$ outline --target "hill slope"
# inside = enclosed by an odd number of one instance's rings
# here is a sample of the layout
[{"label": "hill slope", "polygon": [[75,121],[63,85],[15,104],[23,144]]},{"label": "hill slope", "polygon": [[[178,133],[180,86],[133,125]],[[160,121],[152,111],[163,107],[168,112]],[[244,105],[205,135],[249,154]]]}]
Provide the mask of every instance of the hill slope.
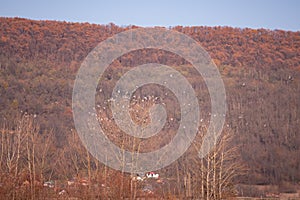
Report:
[{"label": "hill slope", "polygon": [[[227,94],[228,112],[226,119],[226,125],[232,129],[235,135],[235,142],[241,146],[240,152],[244,160],[250,168],[249,175],[243,182],[265,184],[285,181],[300,182],[300,72],[300,32],[293,32],[277,30],[273,31],[262,29],[241,29],[226,27],[185,27],[177,26],[172,29],[182,32],[190,36],[200,43],[209,53],[219,68],[224,80]],[[0,18],[0,124],[10,119],[14,112],[24,111],[38,115],[42,130],[54,128],[57,146],[61,148],[65,143],[65,135],[74,127],[72,118],[71,101],[73,82],[80,64],[90,51],[100,42],[116,33],[135,27],[122,28],[113,24],[103,25],[72,23],[49,21],[38,21],[16,18]],[[123,56],[111,66],[115,69],[106,74],[119,72],[128,67],[151,61],[167,64],[174,66],[189,65],[185,61],[172,55],[163,56],[161,51],[150,50]],[[209,113],[209,102],[204,102],[204,112]],[[197,83],[196,77],[191,77],[189,81]],[[201,91],[205,86],[194,86]]]}]

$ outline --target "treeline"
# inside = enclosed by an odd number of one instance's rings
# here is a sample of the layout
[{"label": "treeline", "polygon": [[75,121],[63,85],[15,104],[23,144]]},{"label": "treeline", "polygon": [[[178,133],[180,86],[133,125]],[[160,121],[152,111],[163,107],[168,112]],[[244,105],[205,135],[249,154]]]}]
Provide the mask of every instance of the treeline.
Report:
[{"label": "treeline", "polygon": [[[236,195],[233,186],[235,178],[242,175],[246,172],[246,166],[242,163],[238,149],[231,141],[233,136],[228,130],[224,131],[219,142],[214,138],[218,144],[209,155],[203,158],[198,158],[198,152],[201,146],[201,131],[189,150],[179,159],[171,165],[158,171],[161,177],[158,181],[154,180],[137,181],[136,173],[127,173],[110,169],[93,157],[84,147],[75,129],[65,133],[66,137],[65,145],[59,148],[55,143],[53,130],[47,130],[41,131],[37,116],[26,113],[18,113],[13,120],[5,120],[1,125],[0,150],[0,198],[11,199],[36,199],[68,197],[87,199],[135,199],[139,197],[166,198],[172,198],[176,197],[185,198],[221,199]],[[127,139],[124,132],[121,138],[123,144],[130,144],[130,148],[136,150],[140,148],[143,142],[134,138]],[[150,191],[144,189],[147,185],[151,187]],[[140,112],[139,117],[144,118],[144,114]],[[151,145],[157,145],[153,141]],[[150,101],[145,104],[151,105]],[[204,125],[201,129],[205,129]]]},{"label": "treeline", "polygon": [[[57,148],[52,129],[41,131],[37,115],[31,115],[27,113],[18,113],[13,120],[4,120],[1,125],[0,150],[0,199],[29,199],[62,198],[71,197],[87,199],[116,199],[121,198],[130,193],[129,187],[130,179],[130,175],[109,169],[92,157],[89,153],[83,146],[76,132],[72,130],[67,133],[64,147]],[[121,181],[124,186],[120,187]]]},{"label": "treeline", "polygon": [[[55,65],[63,65],[67,63],[81,62],[85,57],[98,43],[115,34],[133,28],[138,28],[135,26],[119,27],[112,23],[105,25],[100,25],[85,23],[73,23],[50,21],[37,21],[18,18],[0,18],[1,31],[0,46],[0,54],[6,57],[13,57],[17,59],[32,60],[45,60]],[[245,28],[245,29],[226,27],[207,27],[203,26],[187,27],[178,26],[169,28],[186,34],[190,36],[200,43],[210,54],[217,65],[227,65],[239,67],[270,67],[274,68],[283,67],[294,67],[298,68],[300,60],[298,51],[300,38],[300,33],[280,30],[254,29]],[[68,64],[68,69],[72,66]]]}]

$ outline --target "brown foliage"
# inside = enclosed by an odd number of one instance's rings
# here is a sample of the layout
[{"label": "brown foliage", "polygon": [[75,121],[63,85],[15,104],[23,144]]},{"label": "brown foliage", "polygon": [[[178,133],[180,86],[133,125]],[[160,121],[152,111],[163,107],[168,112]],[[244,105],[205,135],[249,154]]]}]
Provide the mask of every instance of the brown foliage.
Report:
[{"label": "brown foliage", "polygon": [[[300,86],[300,33],[280,30],[252,29],[243,29],[227,27],[186,27],[178,26],[171,29],[189,35],[201,44],[209,53],[218,66],[223,78],[226,88],[228,109],[225,126],[232,130],[234,136],[233,143],[240,146],[239,152],[250,170],[247,176],[240,179],[243,183],[252,184],[281,184],[287,182],[292,182],[296,183],[300,181],[300,141],[299,132],[300,101],[299,96]],[[88,176],[91,181],[99,179],[98,172],[104,170],[102,166],[90,157],[74,135],[74,127],[71,107],[72,89],[76,73],[85,56],[100,42],[116,33],[135,27],[119,27],[113,24],[103,25],[73,23],[50,21],[38,21],[16,18],[0,18],[0,124],[4,124],[14,118],[20,111],[26,112],[32,115],[36,114],[40,133],[53,131],[53,140],[49,146],[48,164],[34,166],[40,176],[28,178],[33,179],[45,179],[45,175],[59,179],[69,179],[74,176]],[[144,63],[155,62],[169,65],[181,71],[192,85],[196,92],[200,102],[203,121],[207,123],[210,111],[210,102],[205,84],[199,77],[187,61],[171,53],[158,50],[148,49],[129,53],[119,58],[113,62],[100,81],[97,89],[103,88],[104,93],[96,95],[100,108],[96,111],[105,119],[110,119],[112,114],[108,111],[103,111],[104,101],[110,98],[111,90],[118,79],[125,73],[133,67]],[[153,87],[146,87],[136,92],[136,96],[143,98],[145,94],[161,97],[160,101],[170,106],[170,116],[175,120],[168,124],[172,133],[165,134],[161,132],[164,141],[156,146],[157,148],[169,141],[178,126],[177,122],[180,118],[178,104],[172,95],[163,96],[168,90],[162,89],[154,90],[159,92],[152,94]],[[3,170],[8,173],[1,180],[5,180],[16,174],[14,159]],[[113,124],[105,123],[107,129],[111,128],[111,132],[122,134]],[[23,181],[13,179],[13,186],[19,186]],[[107,135],[118,142],[122,141],[116,135]],[[123,196],[122,192],[116,193],[117,187],[111,195]],[[43,160],[43,154],[36,155],[35,159]],[[37,153],[41,153],[45,149],[37,146]],[[168,173],[172,175],[177,172],[172,168]],[[88,173],[87,167],[98,173]],[[37,141],[46,140],[37,136]],[[32,164],[27,164],[28,168],[33,168]],[[111,185],[118,186],[113,180]],[[33,154],[29,147],[29,155]],[[24,173],[18,170],[17,173]]]}]

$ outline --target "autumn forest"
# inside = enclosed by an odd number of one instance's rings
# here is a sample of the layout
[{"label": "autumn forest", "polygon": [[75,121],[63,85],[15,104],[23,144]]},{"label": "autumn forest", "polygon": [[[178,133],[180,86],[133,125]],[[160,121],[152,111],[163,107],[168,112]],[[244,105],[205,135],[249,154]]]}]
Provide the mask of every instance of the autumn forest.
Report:
[{"label": "autumn forest", "polygon": [[260,29],[196,26],[190,27],[178,26],[165,28],[186,34],[198,42],[209,54],[219,70],[225,85],[227,106],[226,120],[221,138],[211,153],[202,159],[197,156],[201,141],[209,123],[211,108],[208,90],[203,80],[197,74],[189,62],[175,54],[161,50],[151,49],[144,49],[131,52],[116,59],[104,73],[98,83],[95,106],[99,121],[108,138],[124,149],[139,152],[157,149],[167,144],[175,134],[181,117],[177,99],[168,89],[152,85],[137,89],[130,103],[135,112],[130,114],[136,123],[149,123],[149,109],[153,104],[162,103],[167,106],[168,114],[167,124],[157,136],[144,140],[131,137],[122,132],[114,122],[108,101],[114,86],[121,76],[133,67],[147,63],[159,63],[171,66],[182,73],[192,85],[196,93],[201,109],[201,126],[195,140],[187,151],[177,160],[168,167],[158,170],[159,178],[151,178],[141,181],[135,175],[112,169],[97,160],[85,149],[76,132],[72,111],[72,93],[77,71],[87,55],[100,42],[122,31],[139,28],[135,26],[118,26],[112,23],[105,25],[51,21],[38,21],[19,18],[1,18],[0,24],[0,199],[44,199],[48,197],[56,197],[80,199],[137,199],[141,197],[151,197],[159,199],[224,199],[237,196],[265,197],[269,194],[296,193],[300,191],[300,38],[300,32]]}]

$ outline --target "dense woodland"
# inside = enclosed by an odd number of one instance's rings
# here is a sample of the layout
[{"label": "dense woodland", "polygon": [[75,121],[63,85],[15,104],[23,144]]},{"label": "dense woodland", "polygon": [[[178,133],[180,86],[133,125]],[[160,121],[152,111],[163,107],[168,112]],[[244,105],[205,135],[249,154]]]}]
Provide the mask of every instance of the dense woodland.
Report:
[{"label": "dense woodland", "polygon": [[[177,26],[168,28],[188,35],[200,43],[209,54],[218,67],[225,84],[228,109],[223,137],[231,136],[228,144],[223,144],[204,160],[194,160],[198,143],[194,144],[177,162],[159,172],[170,179],[168,192],[160,191],[161,195],[205,196],[209,199],[217,199],[233,193],[233,185],[239,183],[251,185],[277,185],[280,191],[294,191],[294,185],[300,183],[300,39],[300,32],[275,30],[222,27],[187,27]],[[103,25],[49,21],[37,21],[18,18],[0,18],[0,128],[1,134],[0,193],[9,197],[19,198],[25,194],[32,197],[39,193],[34,183],[49,180],[69,180],[75,177],[88,177],[89,181],[110,185],[110,189],[105,191],[105,198],[124,198],[130,190],[130,198],[136,198],[138,185],[130,182],[130,175],[114,171],[97,162],[83,147],[75,131],[72,113],[72,91],[76,73],[85,57],[100,42],[113,35],[122,31],[137,28],[133,26],[120,27],[113,24]],[[210,107],[209,96],[205,85],[188,62],[173,53],[151,49],[145,49],[126,54],[114,61],[99,82],[98,87],[104,90],[96,95],[97,110],[103,129],[108,130],[108,137],[119,145],[126,140],[130,149],[134,141],[123,134],[113,122],[111,112],[105,108],[114,84],[129,69],[144,63],[155,62],[173,66],[184,74],[197,93],[204,121],[197,141],[201,141],[201,135],[207,126],[210,115]],[[168,142],[178,127],[180,119],[178,104],[172,95],[163,96],[166,92],[162,87],[160,92],[152,94],[154,85],[137,90],[135,101],[142,105],[140,116],[136,116],[137,122],[142,116],[147,118],[147,112],[143,113],[148,106],[140,102],[146,95],[149,102],[155,103],[152,97],[160,96],[159,103],[165,103],[171,111],[169,117],[176,120],[168,122],[167,132],[160,133],[161,142],[155,143],[153,138],[142,147],[147,150],[147,144],[154,144],[156,149]],[[219,165],[216,161],[230,145],[235,157],[228,157],[228,161],[238,159],[239,167],[234,167],[241,172],[226,186],[226,190],[219,190],[213,185],[208,184],[209,180],[216,181],[216,174],[222,172],[221,167],[209,173],[209,162],[215,167]],[[93,188],[79,190],[77,195],[88,194]],[[29,183],[28,192],[24,184],[25,180]],[[14,193],[12,188],[25,192]],[[201,182],[205,174],[207,183]],[[121,177],[122,181],[116,178],[108,177]],[[170,190],[173,184],[176,189]],[[228,165],[226,169],[233,167]]]}]

